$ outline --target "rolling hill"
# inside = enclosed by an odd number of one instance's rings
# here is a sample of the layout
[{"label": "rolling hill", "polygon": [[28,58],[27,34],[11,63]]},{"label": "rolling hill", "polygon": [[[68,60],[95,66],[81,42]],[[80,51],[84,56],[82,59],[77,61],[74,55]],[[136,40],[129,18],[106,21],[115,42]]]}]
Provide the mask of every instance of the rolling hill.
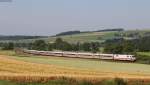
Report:
[{"label": "rolling hill", "polygon": [[0,39],[0,42],[26,42],[24,43],[34,42],[36,40],[40,40],[38,39],[45,40],[46,42],[50,42],[51,43],[55,41],[57,37],[58,38],[62,38],[65,41],[72,43],[74,43],[81,42],[79,43],[88,42],[104,42],[105,40],[117,38],[132,39],[133,39],[146,36],[150,36],[150,30],[127,30],[125,31],[93,31],[81,32],[70,34],[61,35],[57,36],[41,37],[37,37],[25,38],[25,39],[20,37],[16,40],[10,39]]},{"label": "rolling hill", "polygon": [[87,42],[102,42],[108,39],[116,38],[115,37],[115,33],[118,33],[113,31],[111,32],[91,32],[83,33],[68,35],[56,36],[52,36],[45,38],[47,37],[42,37],[31,39],[20,39],[14,40],[10,39],[4,40],[0,39],[0,42],[26,42],[24,43],[34,42],[36,40],[40,40],[38,39],[44,40],[48,42],[54,42],[58,37],[63,39],[63,40],[71,43],[75,43],[80,42],[80,43]]}]

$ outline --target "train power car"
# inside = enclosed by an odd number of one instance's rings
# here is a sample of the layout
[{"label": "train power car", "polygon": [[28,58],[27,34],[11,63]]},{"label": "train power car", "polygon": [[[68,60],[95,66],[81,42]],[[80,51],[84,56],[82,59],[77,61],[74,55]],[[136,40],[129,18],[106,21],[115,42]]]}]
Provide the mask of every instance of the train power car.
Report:
[{"label": "train power car", "polygon": [[114,54],[113,58],[114,56],[114,60],[118,60],[131,61],[135,61],[137,59],[133,56],[135,55],[125,55],[121,54],[123,55],[119,54]]}]

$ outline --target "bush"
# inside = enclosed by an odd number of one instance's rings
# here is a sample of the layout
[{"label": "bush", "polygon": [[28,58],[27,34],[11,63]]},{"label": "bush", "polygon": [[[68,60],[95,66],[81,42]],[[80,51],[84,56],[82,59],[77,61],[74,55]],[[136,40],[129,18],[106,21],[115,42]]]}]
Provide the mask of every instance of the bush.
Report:
[{"label": "bush", "polygon": [[136,62],[139,63],[146,64],[150,64],[150,56],[146,55],[144,55],[136,53],[136,58],[137,58]]},{"label": "bush", "polygon": [[98,85],[116,85],[114,81],[112,80],[104,80],[101,82],[102,83]]},{"label": "bush", "polygon": [[31,47],[35,50],[47,50],[47,45],[45,41],[43,40],[37,40],[33,43],[33,47]]},{"label": "bush", "polygon": [[15,82],[11,81],[13,82],[9,81],[0,81],[0,85],[150,85],[150,84],[146,84],[144,81],[140,80],[138,80],[127,82],[124,80],[120,78],[116,78],[111,80],[111,78],[109,81],[109,79],[101,81],[102,82],[96,82],[94,83],[89,80],[90,81],[86,80],[82,80],[78,81],[75,79],[63,77],[61,78],[53,79],[49,81],[43,82],[19,82],[15,81],[17,82],[13,81]]},{"label": "bush", "polygon": [[127,81],[126,83],[123,79],[117,78],[113,81],[115,81],[116,85],[127,85]]},{"label": "bush", "polygon": [[2,50],[13,50],[14,48],[14,43],[5,43],[2,48]]}]

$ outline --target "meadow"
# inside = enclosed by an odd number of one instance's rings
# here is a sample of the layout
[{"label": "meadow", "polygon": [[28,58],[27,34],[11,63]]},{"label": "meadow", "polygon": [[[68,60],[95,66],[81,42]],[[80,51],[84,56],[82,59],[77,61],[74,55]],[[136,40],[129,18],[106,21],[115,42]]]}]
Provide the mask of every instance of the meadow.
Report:
[{"label": "meadow", "polygon": [[148,56],[150,57],[150,52],[139,52],[136,54]]},{"label": "meadow", "polygon": [[117,38],[115,35],[117,34],[122,35],[123,35],[122,37],[126,39],[132,39],[132,37],[128,37],[132,35],[139,34],[137,35],[141,37],[148,36],[149,36],[150,30],[126,30],[128,31],[119,32],[115,31],[103,32],[90,32],[70,35],[58,36],[50,36],[46,38],[29,39],[11,40],[0,40],[0,42],[12,42],[17,43],[15,42],[24,43],[30,43],[35,41],[36,40],[40,40],[38,39],[43,40],[44,40],[44,41],[52,43],[53,42],[57,39],[55,38],[59,38],[57,37],[61,38],[66,41],[70,43],[74,43],[81,42],[79,43],[88,42],[104,42],[105,40]]},{"label": "meadow", "polygon": [[83,33],[71,35],[60,36],[56,37],[49,37],[49,41],[54,42],[56,39],[57,38],[59,37],[66,41],[71,43],[75,43],[80,42],[80,43],[87,42],[103,42],[108,39],[111,39],[115,37],[114,34],[117,32],[91,32],[89,33]]},{"label": "meadow", "polygon": [[120,36],[116,36],[116,34],[121,35],[121,37],[123,37],[125,39],[133,39],[131,38],[136,37],[131,35],[136,35],[141,37],[148,36],[149,36],[150,32],[150,30],[128,30],[126,31],[119,32],[117,31],[101,32],[93,32],[83,33],[70,35],[60,36],[49,37],[49,41],[52,42],[54,42],[56,39],[57,38],[59,37],[68,42],[73,43],[82,42],[80,43],[85,42],[104,42],[105,40],[112,39],[119,37]]},{"label": "meadow", "polygon": [[136,54],[137,58],[137,62],[141,63],[150,64],[150,52],[137,52]]},{"label": "meadow", "polygon": [[91,32],[89,33],[83,33],[71,35],[59,36],[50,36],[47,38],[42,38],[32,39],[28,39],[14,40],[0,40],[0,42],[12,42],[17,43],[15,42],[24,43],[30,43],[35,41],[36,40],[40,40],[38,39],[43,40],[47,42],[51,42],[50,43],[55,41],[57,37],[58,38],[59,37],[66,41],[70,43],[74,43],[81,42],[79,43],[88,42],[103,42],[108,39],[111,39],[115,37],[114,34],[118,32]]}]

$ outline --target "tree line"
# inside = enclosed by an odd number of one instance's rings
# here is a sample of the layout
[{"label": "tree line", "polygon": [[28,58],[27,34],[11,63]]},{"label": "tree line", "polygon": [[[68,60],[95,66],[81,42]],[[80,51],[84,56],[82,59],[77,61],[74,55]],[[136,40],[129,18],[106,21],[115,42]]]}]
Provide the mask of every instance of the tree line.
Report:
[{"label": "tree line", "polygon": [[122,38],[120,39],[107,40],[104,44],[104,52],[109,53],[118,53],[116,54],[121,53],[119,54],[126,53],[141,52],[149,52],[150,50],[150,45],[149,47],[150,43],[150,36],[147,36],[142,38],[130,40],[126,40]]},{"label": "tree line", "polygon": [[126,40],[122,38],[114,39],[110,40],[106,40],[104,43],[94,42],[76,43],[75,44],[69,43],[65,41],[60,38],[57,38],[55,42],[54,43],[50,43],[46,42],[43,40],[36,40],[35,42],[31,43],[11,43],[13,42],[5,43],[0,43],[0,45],[1,49],[6,50],[11,50],[15,48],[25,48],[35,50],[51,50],[49,51],[54,50],[71,51],[78,51],[95,52],[99,52],[100,50],[100,48],[104,48],[103,52],[106,53],[121,54],[125,54],[137,52],[149,52],[150,50],[150,36],[146,36],[148,37],[145,37],[137,39],[130,40]]},{"label": "tree line", "polygon": [[64,32],[57,34],[55,35],[57,36],[62,36],[67,35],[80,34],[82,32],[78,31],[66,31],[68,32]]},{"label": "tree line", "polygon": [[71,35],[83,33],[98,32],[107,32],[116,31],[121,32],[119,31],[124,31],[124,29],[122,28],[116,28],[112,29],[106,29],[94,31],[77,31],[79,30],[72,31],[68,31],[59,33],[54,36],[62,36],[67,35]]},{"label": "tree line", "polygon": [[4,36],[0,35],[0,40],[17,40],[28,39],[32,39],[43,38],[47,38],[47,36],[26,36],[22,35],[10,36]]},{"label": "tree line", "polygon": [[71,44],[67,42],[62,40],[61,38],[57,38],[55,42],[53,43],[47,43],[42,40],[38,40],[34,42],[32,46],[34,47],[31,49],[40,50],[55,50],[70,51],[82,51],[95,52],[99,51],[99,46],[100,44],[95,42],[91,43],[81,43]]},{"label": "tree line", "polygon": [[96,42],[87,43],[89,42],[84,43],[80,43],[72,44],[62,40],[61,38],[57,38],[55,42],[54,43],[50,43],[46,42],[43,40],[36,40],[35,42],[31,43],[11,43],[13,42],[5,43],[0,43],[0,46],[2,50],[11,50],[15,48],[24,48],[34,50],[39,50],[48,51],[55,50],[70,51],[80,51],[93,52],[97,52],[99,51],[100,43]]}]

